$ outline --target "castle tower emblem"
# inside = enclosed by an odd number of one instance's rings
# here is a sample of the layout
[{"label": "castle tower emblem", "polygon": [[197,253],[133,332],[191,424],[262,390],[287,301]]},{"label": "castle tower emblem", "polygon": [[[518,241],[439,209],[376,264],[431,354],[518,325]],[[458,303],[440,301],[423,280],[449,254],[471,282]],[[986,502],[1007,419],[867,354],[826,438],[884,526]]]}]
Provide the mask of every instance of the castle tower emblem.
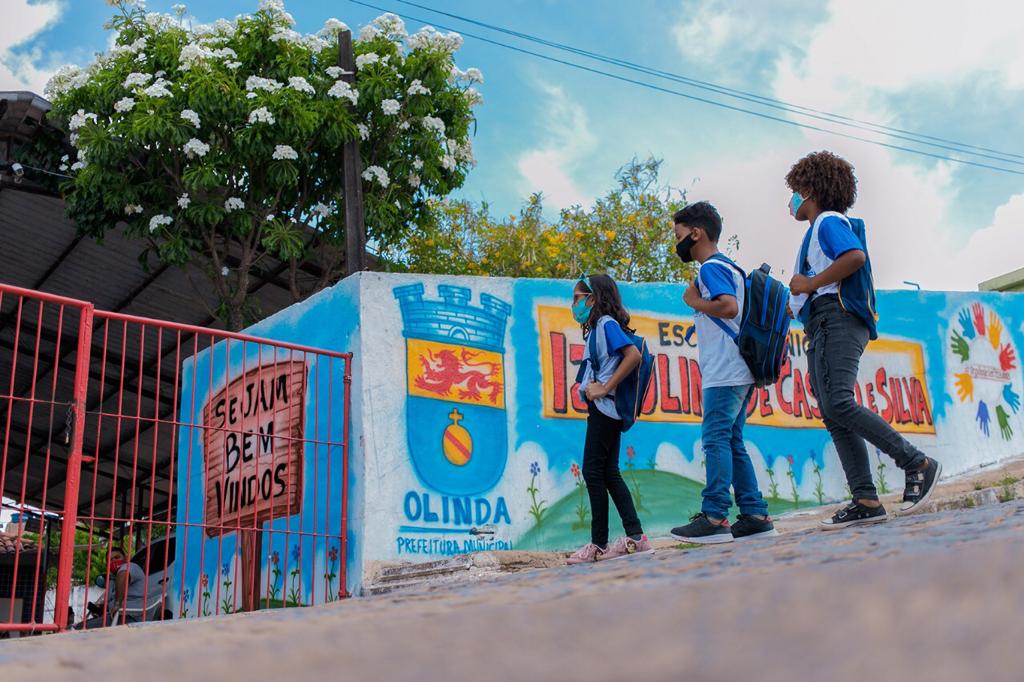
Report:
[{"label": "castle tower emblem", "polygon": [[423,284],[396,287],[393,291],[401,309],[407,353],[407,443],[417,475],[426,486],[448,495],[472,495],[487,491],[501,479],[507,459],[507,417],[505,404],[504,337],[511,305],[485,293],[480,295],[480,306],[473,305],[469,288],[449,285],[438,285],[439,300],[425,300]]}]

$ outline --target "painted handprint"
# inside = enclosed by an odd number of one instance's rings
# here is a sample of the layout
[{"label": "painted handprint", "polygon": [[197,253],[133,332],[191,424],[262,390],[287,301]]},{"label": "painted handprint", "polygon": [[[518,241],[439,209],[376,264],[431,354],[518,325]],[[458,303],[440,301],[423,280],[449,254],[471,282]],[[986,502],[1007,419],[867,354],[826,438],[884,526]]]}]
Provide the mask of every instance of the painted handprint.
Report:
[{"label": "painted handprint", "polygon": [[1003,346],[999,355],[1000,364],[1002,371],[1008,371],[1016,368],[1016,359],[1014,350],[1008,343]]},{"label": "painted handprint", "polygon": [[986,436],[990,435],[989,425],[991,420],[986,403],[980,400],[977,412],[976,418],[979,424],[980,429]]},{"label": "painted handprint", "polygon": [[1008,383],[1004,385],[1002,393],[1003,398],[1015,414],[1018,411],[1020,406],[1020,396],[1013,389],[1012,384]]},{"label": "painted handprint", "polygon": [[1002,437],[1006,440],[1011,440],[1013,433],[1013,431],[1009,423],[1009,415],[1003,407],[1002,405],[996,406],[996,415]]},{"label": "painted handprint", "polygon": [[973,377],[969,374],[965,373],[955,374],[955,382],[958,396],[962,403],[970,399],[973,400]]},{"label": "painted handprint", "polygon": [[966,362],[969,358],[970,353],[970,349],[968,344],[964,337],[954,330],[951,345],[952,352],[960,357],[962,362]]},{"label": "painted handprint", "polygon": [[972,306],[974,326],[978,334],[981,336],[985,336],[985,328],[984,309],[980,303],[974,303]]},{"label": "painted handprint", "polygon": [[1002,323],[994,311],[990,311],[989,315],[988,334],[989,341],[993,348],[993,350],[998,350],[1002,331],[1003,329]]},{"label": "painted handprint", "polygon": [[963,336],[968,339],[972,340],[976,337],[976,333],[972,323],[970,311],[966,308],[965,308],[960,311],[959,317],[959,321],[962,330]]}]

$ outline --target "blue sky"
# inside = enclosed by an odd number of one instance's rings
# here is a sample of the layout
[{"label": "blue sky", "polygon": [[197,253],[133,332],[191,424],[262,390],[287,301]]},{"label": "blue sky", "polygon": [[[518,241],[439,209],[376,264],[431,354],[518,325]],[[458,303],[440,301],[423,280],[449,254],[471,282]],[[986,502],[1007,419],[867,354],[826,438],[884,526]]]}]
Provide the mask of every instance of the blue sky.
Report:
[{"label": "blue sky", "polygon": [[[479,67],[486,76],[474,143],[478,162],[461,194],[473,200],[486,200],[499,212],[514,212],[530,192],[543,191],[550,211],[576,203],[588,204],[612,187],[614,170],[634,155],[664,158],[664,179],[687,189],[691,200],[707,198],[719,205],[728,231],[741,237],[740,262],[749,267],[764,261],[788,270],[801,232],[785,211],[788,194],[782,179],[791,163],[808,151],[827,147],[849,158],[858,169],[860,199],[851,213],[866,218],[877,278],[881,286],[900,287],[909,279],[929,288],[973,289],[979,281],[1024,266],[1024,177],[918,157],[732,112],[508,51],[467,37],[457,59],[461,68]],[[744,3],[713,0],[556,1],[552,0],[420,0],[421,4],[668,71],[870,121],[1024,155],[1024,46],[1018,36],[1024,13],[1018,2],[981,2],[965,13],[960,2],[913,0]],[[0,32],[0,89],[41,89],[49,74],[62,63],[84,64],[110,40],[102,25],[112,12],[104,0],[3,0],[6,18]],[[286,0],[301,32],[314,32],[332,15],[358,29],[380,13],[344,0]],[[256,9],[257,0],[206,0],[189,4],[190,14],[203,23]],[[506,42],[515,40],[390,0],[370,0],[381,7]],[[168,12],[174,0],[149,0],[148,9]],[[682,87],[647,77],[649,81],[672,88]],[[422,24],[409,19],[410,32]]]}]

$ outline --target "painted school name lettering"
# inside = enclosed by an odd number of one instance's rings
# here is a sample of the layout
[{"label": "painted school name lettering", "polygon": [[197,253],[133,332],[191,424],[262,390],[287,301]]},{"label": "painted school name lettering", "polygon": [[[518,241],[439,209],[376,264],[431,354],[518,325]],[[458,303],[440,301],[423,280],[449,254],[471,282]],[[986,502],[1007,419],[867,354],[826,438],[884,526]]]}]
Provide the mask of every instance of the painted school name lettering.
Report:
[{"label": "painted school name lettering", "polygon": [[[900,432],[934,434],[935,430],[924,370],[923,349],[920,343],[889,339],[880,339],[870,344],[862,360],[855,392],[856,401],[877,413]],[[631,322],[646,339],[655,358],[655,377],[641,407],[646,421],[698,423],[702,416],[700,371],[696,336],[685,337],[693,321],[656,319],[635,315]],[[585,419],[588,407],[579,397],[575,378],[584,353],[584,342],[578,325],[573,322],[569,313],[561,308],[537,306],[537,316],[541,345],[543,417]],[[820,409],[814,397],[807,371],[806,338],[802,331],[793,331],[790,338],[789,356],[779,380],[775,385],[756,390],[748,407],[748,424],[798,428],[823,428]]]}]

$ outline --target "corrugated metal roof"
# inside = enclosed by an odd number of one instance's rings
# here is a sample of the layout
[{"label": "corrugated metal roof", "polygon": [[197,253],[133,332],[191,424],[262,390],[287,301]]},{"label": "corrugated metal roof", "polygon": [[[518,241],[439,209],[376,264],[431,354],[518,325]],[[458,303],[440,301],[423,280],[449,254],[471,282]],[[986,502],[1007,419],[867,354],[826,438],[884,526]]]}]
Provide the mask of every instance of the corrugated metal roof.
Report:
[{"label": "corrugated metal roof", "polygon": [[[169,513],[177,482],[170,479],[177,434],[170,424],[155,425],[155,418],[173,420],[178,400],[173,395],[175,370],[190,352],[191,335],[182,335],[183,352],[176,351],[176,335],[128,327],[100,321],[94,332],[83,454],[96,460],[83,465],[78,510],[93,518],[115,516],[119,519],[164,518],[173,523]],[[155,265],[148,272],[138,261],[141,246],[114,229],[101,245],[80,236],[64,214],[61,199],[2,186],[0,190],[0,282],[92,302],[98,309],[207,327],[222,327],[208,312],[216,302],[202,272]],[[68,308],[61,319],[57,306],[31,303],[18,308],[18,302],[9,295],[0,302],[0,394],[11,394],[14,398],[0,401],[0,439],[10,423],[10,435],[2,444],[2,495],[52,512],[63,510],[68,447],[65,442],[67,407],[73,395],[78,312]],[[279,262],[269,262],[249,290],[266,316],[292,303],[288,289],[279,278],[286,268]],[[158,360],[161,378],[160,395],[156,394]]]}]

